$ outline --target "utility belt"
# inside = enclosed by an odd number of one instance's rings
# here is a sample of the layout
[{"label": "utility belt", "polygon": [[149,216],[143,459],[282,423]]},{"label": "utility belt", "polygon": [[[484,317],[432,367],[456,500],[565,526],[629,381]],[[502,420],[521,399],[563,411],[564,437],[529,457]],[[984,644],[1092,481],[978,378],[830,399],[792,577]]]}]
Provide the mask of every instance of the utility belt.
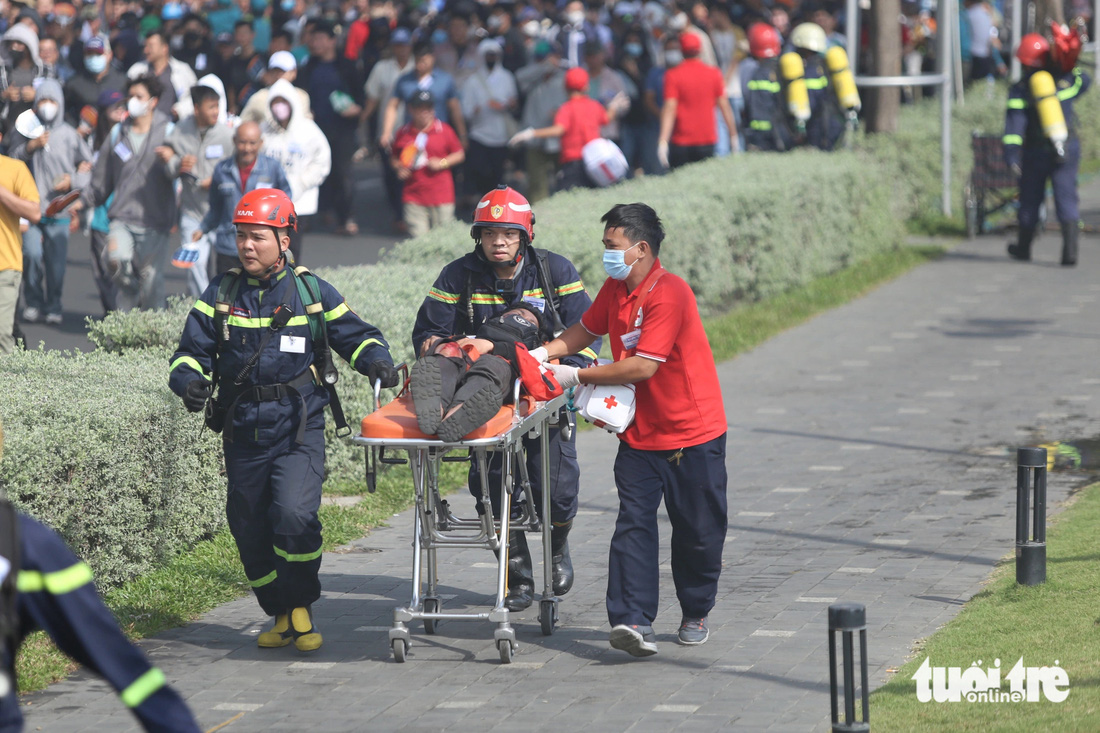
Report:
[{"label": "utility belt", "polygon": [[240,402],[261,402],[278,401],[295,395],[300,403],[299,422],[295,440],[300,444],[304,443],[306,425],[308,417],[307,405],[300,389],[311,384],[321,384],[317,378],[315,368],[311,365],[309,369],[287,383],[249,386],[236,393],[220,394],[217,399],[208,401],[205,418],[207,427],[216,433],[224,432],[225,442],[233,442],[233,416],[237,407]]}]

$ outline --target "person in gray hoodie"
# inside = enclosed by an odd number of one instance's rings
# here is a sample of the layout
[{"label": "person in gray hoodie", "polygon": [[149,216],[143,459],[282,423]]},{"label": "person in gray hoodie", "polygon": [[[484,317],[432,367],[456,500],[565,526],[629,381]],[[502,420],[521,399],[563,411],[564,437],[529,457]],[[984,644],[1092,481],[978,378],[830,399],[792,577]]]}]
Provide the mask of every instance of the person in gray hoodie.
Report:
[{"label": "person in gray hoodie", "polygon": [[37,186],[43,215],[39,222],[31,225],[23,237],[25,307],[22,318],[28,322],[36,322],[44,314],[47,323],[58,324],[62,322],[62,291],[66,265],[71,215],[80,209],[84,202],[78,201],[53,217],[47,217],[44,212],[50,200],[72,190],[85,188],[90,180],[92,153],[90,146],[64,118],[64,98],[60,82],[47,78],[38,87],[34,102],[34,109],[45,130],[39,137],[29,139],[17,131],[12,134],[11,157],[24,161],[29,167]]},{"label": "person in gray hoodie", "polygon": [[163,146],[157,148],[156,153],[165,163],[170,173],[181,180],[180,221],[181,247],[172,259],[173,265],[188,269],[188,288],[191,295],[200,296],[209,284],[210,242],[204,237],[193,243],[192,234],[200,225],[209,208],[209,190],[214,169],[218,162],[233,153],[233,128],[226,122],[219,122],[220,109],[223,102],[218,90],[204,85],[192,87],[190,94],[194,113],[179,122],[168,136]]},{"label": "person in gray hoodie", "polygon": [[26,23],[15,23],[2,35],[3,58],[0,64],[0,122],[5,133],[11,129],[18,115],[32,107],[34,100],[36,82],[46,76],[45,69],[38,52],[39,40],[34,30]]},{"label": "person in gray hoodie", "polygon": [[92,203],[96,206],[106,205],[110,222],[107,243],[108,266],[118,287],[117,303],[120,310],[162,308],[165,303],[164,271],[168,260],[169,233],[176,220],[174,179],[164,162],[154,151],[164,143],[173,126],[167,115],[157,111],[156,106],[162,87],[158,79],[150,75],[129,80],[126,91],[129,119],[113,127],[100,148],[93,172]]}]

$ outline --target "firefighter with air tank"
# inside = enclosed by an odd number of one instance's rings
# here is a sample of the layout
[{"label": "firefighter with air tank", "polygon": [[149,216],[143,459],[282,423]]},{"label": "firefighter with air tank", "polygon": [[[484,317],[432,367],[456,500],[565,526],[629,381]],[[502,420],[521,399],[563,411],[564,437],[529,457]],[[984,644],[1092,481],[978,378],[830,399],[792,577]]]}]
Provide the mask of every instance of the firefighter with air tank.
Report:
[{"label": "firefighter with air tank", "polygon": [[1031,250],[1039,225],[1039,210],[1045,196],[1046,183],[1050,180],[1062,236],[1061,265],[1075,266],[1078,255],[1079,217],[1077,179],[1080,156],[1080,142],[1076,132],[1077,120],[1073,108],[1074,102],[1090,87],[1091,77],[1075,65],[1081,45],[1078,32],[1063,25],[1052,24],[1053,44],[1039,33],[1029,33],[1022,38],[1016,54],[1024,68],[1022,78],[1010,87],[1007,103],[1004,142],[1005,161],[1019,178],[1018,238],[1008,245],[1008,254],[1014,259],[1026,261],[1031,259]]}]

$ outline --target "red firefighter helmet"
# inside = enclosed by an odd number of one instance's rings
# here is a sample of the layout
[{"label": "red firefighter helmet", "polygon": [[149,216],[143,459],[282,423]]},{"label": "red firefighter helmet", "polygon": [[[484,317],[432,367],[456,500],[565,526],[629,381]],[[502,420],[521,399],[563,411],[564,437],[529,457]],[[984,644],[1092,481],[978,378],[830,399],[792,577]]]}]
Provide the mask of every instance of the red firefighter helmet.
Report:
[{"label": "red firefighter helmet", "polygon": [[756,59],[774,58],[779,56],[781,48],[781,39],[777,30],[770,24],[759,22],[749,27],[747,34],[750,53]]},{"label": "red firefighter helmet", "polygon": [[234,209],[233,224],[255,224],[279,228],[290,227],[297,231],[297,218],[293,203],[287,195],[279,189],[264,188],[254,190],[244,194]]},{"label": "red firefighter helmet", "polygon": [[1051,58],[1063,73],[1068,73],[1075,67],[1082,48],[1081,38],[1076,26],[1072,28],[1066,25],[1052,22],[1051,27],[1053,42],[1051,46]]},{"label": "red firefighter helmet", "polygon": [[535,219],[529,201],[511,187],[502,186],[487,193],[478,203],[475,209],[471,235],[475,240],[480,241],[480,230],[482,226],[518,229],[525,234],[528,242],[533,241]]},{"label": "red firefighter helmet", "polygon": [[1050,49],[1050,45],[1045,37],[1037,33],[1028,33],[1022,37],[1016,52],[1016,56],[1023,65],[1029,67],[1042,67],[1046,63]]}]

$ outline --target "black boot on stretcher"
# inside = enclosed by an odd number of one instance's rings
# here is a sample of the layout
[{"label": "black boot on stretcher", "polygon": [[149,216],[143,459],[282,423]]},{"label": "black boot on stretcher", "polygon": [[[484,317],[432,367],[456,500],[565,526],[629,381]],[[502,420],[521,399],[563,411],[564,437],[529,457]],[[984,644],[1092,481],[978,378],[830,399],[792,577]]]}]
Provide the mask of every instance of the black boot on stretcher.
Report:
[{"label": "black boot on stretcher", "polygon": [[532,571],[532,561],[525,534],[521,532],[510,532],[508,551],[508,583],[507,594],[503,605],[510,611],[517,612],[527,609],[532,603],[532,596],[534,589],[534,583]]}]

